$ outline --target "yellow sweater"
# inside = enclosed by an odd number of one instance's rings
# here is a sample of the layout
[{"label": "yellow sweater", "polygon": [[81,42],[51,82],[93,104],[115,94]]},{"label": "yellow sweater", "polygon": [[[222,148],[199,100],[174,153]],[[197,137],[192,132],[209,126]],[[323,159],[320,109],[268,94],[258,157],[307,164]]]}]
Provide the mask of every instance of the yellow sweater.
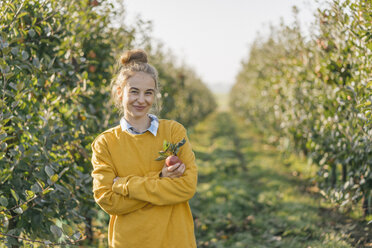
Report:
[{"label": "yellow sweater", "polygon": [[[188,201],[195,194],[197,181],[197,168],[195,162],[195,157],[184,127],[176,121],[160,119],[158,131],[156,136],[148,132],[136,135],[121,130],[120,125],[105,131],[96,138],[92,144],[93,186],[94,198],[101,208],[110,215],[108,239],[110,247],[127,248],[170,248],[174,247],[181,248],[196,247],[194,232],[194,223]],[[188,141],[180,149],[178,155],[181,160],[186,165],[186,169],[182,177],[172,179],[158,177],[165,161],[154,161],[158,156],[158,152],[162,150],[163,141],[166,140],[176,144],[184,138]],[[113,179],[117,176],[121,178],[113,184]]]}]

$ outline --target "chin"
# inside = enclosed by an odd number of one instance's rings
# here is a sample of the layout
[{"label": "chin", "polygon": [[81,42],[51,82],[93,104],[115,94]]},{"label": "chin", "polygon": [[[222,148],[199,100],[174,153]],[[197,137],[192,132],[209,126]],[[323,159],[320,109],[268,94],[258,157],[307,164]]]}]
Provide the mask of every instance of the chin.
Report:
[{"label": "chin", "polygon": [[146,116],[147,116],[148,112],[146,111],[142,111],[144,112],[132,112],[131,115],[135,118],[140,118]]}]

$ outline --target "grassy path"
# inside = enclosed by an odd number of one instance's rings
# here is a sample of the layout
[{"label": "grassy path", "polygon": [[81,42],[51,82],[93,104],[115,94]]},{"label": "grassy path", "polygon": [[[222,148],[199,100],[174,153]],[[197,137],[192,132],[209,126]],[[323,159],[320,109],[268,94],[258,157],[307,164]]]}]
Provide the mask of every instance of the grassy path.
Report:
[{"label": "grassy path", "polygon": [[372,247],[371,230],[365,225],[358,224],[354,221],[332,210],[325,207],[320,198],[311,192],[311,185],[303,178],[301,173],[293,173],[294,168],[307,166],[303,161],[292,161],[291,165],[283,163],[279,153],[274,148],[260,142],[260,137],[250,133],[236,120],[226,112],[220,112],[211,116],[192,131],[190,136],[198,162],[199,170],[198,192],[192,200],[191,205],[195,219],[198,247],[337,247]]}]

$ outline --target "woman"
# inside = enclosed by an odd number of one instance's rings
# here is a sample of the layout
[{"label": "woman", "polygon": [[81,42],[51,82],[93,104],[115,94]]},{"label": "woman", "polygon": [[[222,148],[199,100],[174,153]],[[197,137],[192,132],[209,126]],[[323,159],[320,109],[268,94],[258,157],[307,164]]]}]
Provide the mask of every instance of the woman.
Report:
[{"label": "woman", "polygon": [[[158,78],[156,69],[147,63],[147,54],[141,50],[132,50],[124,53],[121,59],[122,68],[112,82],[111,87],[113,100],[123,115],[118,126],[105,131],[96,138],[92,144],[93,186],[94,197],[99,206],[110,215],[108,239],[110,247],[155,248],[159,247],[169,248],[196,247],[193,219],[188,202],[193,196],[196,190],[197,178],[197,168],[195,162],[195,157],[187,137],[185,128],[178,122],[171,120],[159,119],[154,115],[148,113],[154,103],[158,89]],[[179,150],[178,157],[183,162],[167,167],[164,162],[155,160],[162,149],[164,140],[176,144],[185,138],[186,142]]]}]

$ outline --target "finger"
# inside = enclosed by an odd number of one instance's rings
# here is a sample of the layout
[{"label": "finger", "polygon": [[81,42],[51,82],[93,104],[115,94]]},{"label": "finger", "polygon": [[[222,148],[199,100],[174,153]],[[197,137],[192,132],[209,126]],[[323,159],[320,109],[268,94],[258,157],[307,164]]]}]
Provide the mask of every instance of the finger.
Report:
[{"label": "finger", "polygon": [[184,175],[183,174],[185,170],[185,165],[183,164],[182,163],[178,169],[178,173],[179,171],[180,175]]},{"label": "finger", "polygon": [[182,164],[176,169],[178,170],[176,170],[171,173],[177,177],[179,177],[183,175],[184,170],[185,166]]},{"label": "finger", "polygon": [[167,168],[168,171],[171,172],[175,171],[180,165],[180,163],[177,163],[173,165],[168,167]]},{"label": "finger", "polygon": [[181,169],[182,174],[184,174],[186,168],[185,164],[183,164],[179,167],[182,167],[182,171]]},{"label": "finger", "polygon": [[174,172],[170,172],[168,175],[169,178],[176,178],[179,176]]},{"label": "finger", "polygon": [[177,169],[178,172],[181,172],[183,167],[184,167],[184,164],[181,164]]}]

